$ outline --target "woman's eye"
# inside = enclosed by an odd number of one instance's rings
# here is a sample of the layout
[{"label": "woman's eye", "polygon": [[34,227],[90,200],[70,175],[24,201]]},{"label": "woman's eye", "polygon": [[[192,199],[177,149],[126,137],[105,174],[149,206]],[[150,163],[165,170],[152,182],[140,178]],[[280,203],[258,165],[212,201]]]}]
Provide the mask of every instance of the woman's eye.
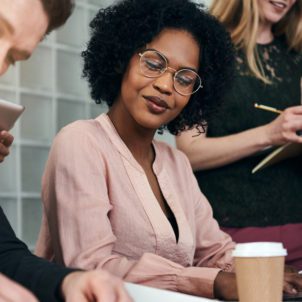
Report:
[{"label": "woman's eye", "polygon": [[190,86],[194,84],[194,79],[190,77],[184,76],[178,76],[177,75],[176,80],[180,85],[185,86]]},{"label": "woman's eye", "polygon": [[146,60],[145,63],[148,69],[153,70],[159,70],[159,71],[163,69],[164,67],[162,63],[162,62],[154,60]]}]

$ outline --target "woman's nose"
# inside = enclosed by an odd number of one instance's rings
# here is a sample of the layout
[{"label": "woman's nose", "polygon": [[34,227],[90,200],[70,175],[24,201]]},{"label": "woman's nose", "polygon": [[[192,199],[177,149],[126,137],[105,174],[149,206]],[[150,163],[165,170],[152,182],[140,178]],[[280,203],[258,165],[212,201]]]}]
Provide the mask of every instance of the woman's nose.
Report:
[{"label": "woman's nose", "polygon": [[174,81],[172,73],[166,71],[158,77],[154,79],[153,85],[155,89],[159,90],[161,93],[169,95],[172,94],[174,88],[172,87],[174,86],[173,81]]}]

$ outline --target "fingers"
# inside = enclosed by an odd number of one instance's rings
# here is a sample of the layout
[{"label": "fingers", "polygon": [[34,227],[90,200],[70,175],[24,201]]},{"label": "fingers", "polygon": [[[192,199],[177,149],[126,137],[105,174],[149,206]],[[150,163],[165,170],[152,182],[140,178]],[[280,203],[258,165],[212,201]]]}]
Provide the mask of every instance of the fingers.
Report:
[{"label": "fingers", "polygon": [[282,128],[283,136],[289,141],[291,141],[301,143],[302,141],[302,136],[299,135],[302,128],[302,115],[298,115],[292,114],[293,113],[289,110],[284,113]]},{"label": "fingers", "polygon": [[284,144],[288,142],[293,142],[302,143],[302,136],[299,136],[299,131],[302,130],[302,106],[296,106],[288,108],[281,113],[277,118],[267,125],[268,134],[268,138],[272,145],[279,145]]},{"label": "fingers", "polygon": [[93,296],[87,296],[83,293],[85,292],[80,292],[82,293],[78,294],[75,293],[71,295],[67,296],[67,298],[63,301],[68,302],[97,302],[98,300]]},{"label": "fingers", "polygon": [[7,147],[10,147],[13,142],[14,138],[10,133],[4,130],[0,132],[0,142]]},{"label": "fingers", "polygon": [[14,137],[6,131],[1,131],[0,134],[0,162],[3,162],[4,158],[8,155],[9,155],[9,148],[11,145],[14,139]]},{"label": "fingers", "polygon": [[113,302],[120,302],[118,296],[119,298],[118,292],[115,286],[111,286],[113,285],[109,283],[103,283],[101,287],[99,283],[99,287],[94,289],[95,293],[95,301],[100,302],[104,301]]},{"label": "fingers", "polygon": [[66,302],[130,302],[132,301],[125,289],[122,281],[106,272],[101,270],[96,271],[86,272],[78,272],[72,273],[66,277],[63,281],[62,286],[62,291]]},{"label": "fingers", "polygon": [[115,295],[116,296],[115,298],[116,300],[111,302],[132,302],[132,300],[126,290],[124,286],[124,284],[121,279],[115,277],[114,276],[112,280],[111,278],[111,283],[114,287]]},{"label": "fingers", "polygon": [[284,127],[296,131],[302,129],[302,106],[298,106],[294,107],[290,107],[284,111],[281,115],[283,117],[285,125]]},{"label": "fingers", "polygon": [[27,290],[21,286],[2,275],[0,275],[0,302],[2,301],[7,302],[22,302],[26,301],[27,302],[38,302],[38,300]]},{"label": "fingers", "polygon": [[0,142],[0,163],[4,161],[4,159],[8,154],[9,156],[9,149],[6,147]]},{"label": "fingers", "polygon": [[288,293],[289,294],[295,294],[302,290],[302,275],[298,273],[287,273],[286,271],[284,278],[284,292]]},{"label": "fingers", "polygon": [[295,106],[287,108],[285,111],[287,111],[293,114],[302,115],[302,107],[300,104],[299,106]]},{"label": "fingers", "polygon": [[118,302],[118,294],[113,276],[111,280],[104,276],[99,277],[97,273],[90,275],[88,272],[88,275],[82,275],[81,286],[80,292],[76,286],[74,289],[73,296],[67,295],[66,302],[102,302],[106,301],[111,302]]},{"label": "fingers", "polygon": [[283,289],[284,293],[288,294],[293,295],[297,294],[298,291],[293,287],[293,285],[287,282],[284,282],[284,284]]},{"label": "fingers", "polygon": [[132,300],[126,290],[123,283],[121,282],[120,286],[118,290],[118,302],[132,302]]},{"label": "fingers", "polygon": [[100,278],[96,278],[94,284],[95,297],[97,302],[101,302],[105,301],[112,302],[130,302],[132,301],[126,290],[122,281],[114,276],[109,275],[105,277],[105,280],[101,275]]}]

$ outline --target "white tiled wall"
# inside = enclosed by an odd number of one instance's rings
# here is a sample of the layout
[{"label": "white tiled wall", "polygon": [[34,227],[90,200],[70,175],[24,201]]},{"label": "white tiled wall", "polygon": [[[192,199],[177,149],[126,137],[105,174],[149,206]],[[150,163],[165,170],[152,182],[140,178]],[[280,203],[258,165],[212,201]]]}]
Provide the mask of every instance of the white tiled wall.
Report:
[{"label": "white tiled wall", "polygon": [[[34,247],[41,221],[40,183],[42,173],[48,154],[52,139],[59,129],[74,120],[95,117],[106,109],[90,100],[86,81],[81,78],[82,62],[80,54],[88,40],[88,25],[90,20],[99,8],[109,5],[114,0],[77,0],[74,13],[63,28],[51,34],[38,48],[29,61],[18,64],[7,73],[4,77],[0,78],[0,98],[25,105],[26,109],[22,117],[18,122],[12,132],[16,138],[10,155],[0,167],[0,204],[3,208],[18,236],[24,240],[30,247]],[[174,138],[167,134],[159,137],[174,145]]]}]

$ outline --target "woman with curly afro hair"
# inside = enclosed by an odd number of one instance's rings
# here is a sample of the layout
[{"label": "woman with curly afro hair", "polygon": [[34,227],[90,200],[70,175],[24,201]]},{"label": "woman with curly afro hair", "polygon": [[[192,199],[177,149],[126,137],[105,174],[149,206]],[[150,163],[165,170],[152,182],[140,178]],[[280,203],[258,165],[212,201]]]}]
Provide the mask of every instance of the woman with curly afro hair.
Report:
[{"label": "woman with curly afro hair", "polygon": [[228,235],[220,230],[207,200],[200,191],[187,158],[179,151],[153,138],[158,129],[167,128],[173,135],[196,124],[202,129],[204,123],[212,109],[218,107],[220,95],[228,84],[233,63],[233,53],[231,41],[224,28],[199,5],[187,0],[125,0],[98,12],[91,24],[91,39],[84,54],[84,76],[88,79],[92,97],[97,103],[106,102],[110,110],[93,120],[77,121],[63,128],[54,140],[43,178],[43,190],[44,216],[37,247],[38,254],[65,265],[79,267],[83,269],[103,268],[127,281],[213,298],[236,299],[237,295],[231,255],[234,244]]}]

